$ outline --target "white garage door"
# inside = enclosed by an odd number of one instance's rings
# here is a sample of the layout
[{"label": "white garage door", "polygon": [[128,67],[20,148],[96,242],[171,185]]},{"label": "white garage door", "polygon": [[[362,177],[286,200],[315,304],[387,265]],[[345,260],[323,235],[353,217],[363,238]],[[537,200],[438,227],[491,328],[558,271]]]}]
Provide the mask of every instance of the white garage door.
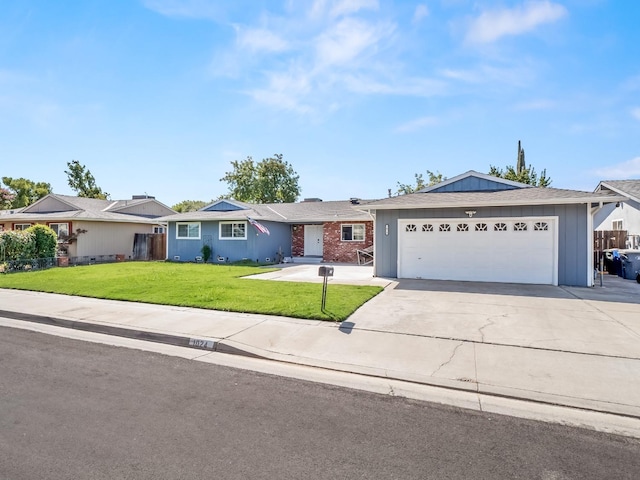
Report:
[{"label": "white garage door", "polygon": [[398,247],[398,278],[406,278],[545,284],[557,285],[557,217],[515,218],[503,218],[471,219],[443,219],[399,220]]}]

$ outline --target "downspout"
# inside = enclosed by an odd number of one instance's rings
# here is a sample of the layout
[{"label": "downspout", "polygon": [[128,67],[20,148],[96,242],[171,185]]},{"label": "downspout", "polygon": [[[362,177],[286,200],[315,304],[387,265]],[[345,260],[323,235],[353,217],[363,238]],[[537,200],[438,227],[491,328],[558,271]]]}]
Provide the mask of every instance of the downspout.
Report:
[{"label": "downspout", "polygon": [[593,239],[594,235],[593,230],[593,220],[595,212],[597,212],[602,205],[601,201],[600,207],[595,209],[591,208],[591,204],[589,203],[586,204],[587,212],[587,222],[588,244],[587,253],[588,257],[587,266],[587,287],[594,287],[594,248]]}]

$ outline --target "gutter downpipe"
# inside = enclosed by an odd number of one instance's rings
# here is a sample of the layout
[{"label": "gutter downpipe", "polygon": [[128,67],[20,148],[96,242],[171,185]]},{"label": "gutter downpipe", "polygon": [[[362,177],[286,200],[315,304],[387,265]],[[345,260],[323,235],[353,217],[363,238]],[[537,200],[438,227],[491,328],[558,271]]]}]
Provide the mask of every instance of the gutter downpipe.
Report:
[{"label": "gutter downpipe", "polygon": [[[594,246],[593,239],[594,235],[593,224],[594,216],[604,205],[603,201],[600,201],[597,207],[592,207],[587,203],[588,223],[587,229],[589,233],[588,242],[588,252],[589,257],[588,264],[588,275],[589,279],[587,285],[591,287],[595,287],[594,264]],[[601,258],[599,275],[601,288],[603,285],[603,267],[602,260]]]}]

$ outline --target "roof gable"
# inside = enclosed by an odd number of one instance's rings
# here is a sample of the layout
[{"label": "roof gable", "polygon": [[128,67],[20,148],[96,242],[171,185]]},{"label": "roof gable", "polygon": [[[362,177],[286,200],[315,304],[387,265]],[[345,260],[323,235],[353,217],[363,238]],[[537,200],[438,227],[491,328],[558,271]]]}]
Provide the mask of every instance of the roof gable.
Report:
[{"label": "roof gable", "polygon": [[474,171],[469,171],[462,174],[434,185],[421,189],[416,193],[432,193],[455,192],[469,192],[511,190],[521,188],[532,188],[530,185],[508,180]]},{"label": "roof gable", "polygon": [[615,180],[601,181],[595,191],[611,191],[620,195],[626,196],[635,201],[640,203],[640,178],[635,180]]},{"label": "roof gable", "polygon": [[223,212],[228,211],[247,210],[248,208],[238,202],[232,200],[226,199],[222,199],[200,209],[200,211],[218,211]]},{"label": "roof gable", "polygon": [[117,205],[110,206],[107,210],[125,214],[137,215],[151,218],[169,215],[176,213],[175,211],[158,201],[152,198],[146,199],[138,199],[130,201],[119,201]]},{"label": "roof gable", "polygon": [[66,199],[55,194],[49,194],[33,203],[22,210],[23,213],[42,213],[63,212],[81,210],[78,207],[67,201]]}]

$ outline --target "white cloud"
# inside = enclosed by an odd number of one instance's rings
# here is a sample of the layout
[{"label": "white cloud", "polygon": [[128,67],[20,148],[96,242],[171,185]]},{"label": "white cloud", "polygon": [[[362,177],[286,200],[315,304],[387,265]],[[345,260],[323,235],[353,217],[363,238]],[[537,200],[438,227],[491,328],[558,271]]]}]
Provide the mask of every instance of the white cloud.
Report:
[{"label": "white cloud", "polygon": [[353,62],[366,50],[376,45],[381,39],[390,35],[393,31],[393,26],[375,26],[363,21],[351,18],[345,18],[320,35],[316,40],[316,49],[318,64],[323,67],[334,65],[347,64]]},{"label": "white cloud", "polygon": [[172,17],[196,18],[219,19],[224,9],[220,2],[215,0],[142,0],[143,5],[147,8],[165,16]]},{"label": "white cloud", "polygon": [[416,6],[412,20],[414,24],[420,22],[430,14],[429,10],[426,4],[420,4]]},{"label": "white cloud", "polygon": [[329,13],[331,17],[336,17],[355,13],[363,9],[377,10],[379,6],[377,0],[340,0],[335,2]]},{"label": "white cloud", "polygon": [[332,18],[354,14],[361,10],[377,10],[379,7],[378,0],[315,0],[312,5],[309,11],[309,17],[316,19],[322,18],[326,15]]},{"label": "white cloud", "polygon": [[525,64],[506,67],[500,67],[488,65],[479,65],[469,69],[444,69],[437,72],[445,78],[471,84],[481,84],[504,85],[522,86],[530,84],[535,78],[535,69],[530,65]]},{"label": "white cloud", "polygon": [[613,179],[626,179],[640,176],[640,157],[636,157],[628,161],[605,167],[593,170],[592,173],[600,178]]},{"label": "white cloud", "polygon": [[435,126],[441,124],[440,120],[436,117],[430,116],[425,116],[411,121],[403,124],[396,127],[395,131],[399,133],[408,133],[423,129],[427,127]]},{"label": "white cloud", "polygon": [[239,47],[245,49],[255,52],[261,51],[268,52],[279,52],[287,50],[289,46],[288,42],[281,37],[266,29],[259,28],[253,29],[245,29],[240,27],[236,27],[237,33],[237,42]]},{"label": "white cloud", "polygon": [[308,113],[312,111],[312,107],[304,102],[304,98],[308,96],[312,89],[312,80],[308,74],[302,71],[294,70],[283,73],[274,73],[268,74],[268,85],[264,88],[253,89],[247,93],[258,102],[264,104],[274,107],[279,110],[283,110],[294,111],[300,113]]},{"label": "white cloud", "polygon": [[540,1],[538,2],[529,2],[515,8],[486,11],[472,21],[466,36],[466,40],[471,43],[491,43],[504,36],[524,34],[533,30],[540,25],[554,22],[562,18],[568,13],[565,7],[559,4],[548,1]]},{"label": "white cloud", "polygon": [[404,96],[411,96],[428,97],[436,95],[444,94],[446,90],[446,83],[428,78],[417,78],[387,79],[383,82],[364,75],[349,74],[343,78],[346,88],[352,92],[362,94],[380,94]]},{"label": "white cloud", "polygon": [[640,120],[640,107],[636,107],[636,108],[631,109],[631,114],[635,119]]}]

